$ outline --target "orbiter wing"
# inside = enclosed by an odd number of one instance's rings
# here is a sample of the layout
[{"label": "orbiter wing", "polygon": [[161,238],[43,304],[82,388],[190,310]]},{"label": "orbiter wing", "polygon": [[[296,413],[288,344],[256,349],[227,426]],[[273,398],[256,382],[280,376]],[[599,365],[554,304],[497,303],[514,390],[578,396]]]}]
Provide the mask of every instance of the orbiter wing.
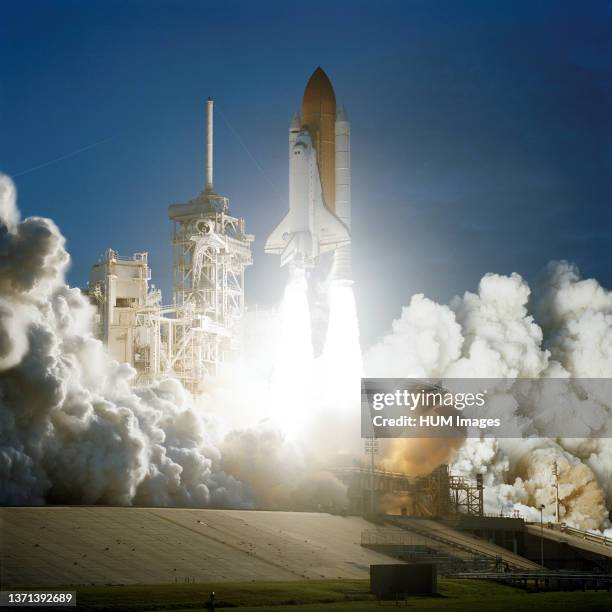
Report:
[{"label": "orbiter wing", "polygon": [[292,231],[290,225],[291,210],[286,213],[286,214],[269,235],[264,246],[264,252],[272,254],[278,254],[282,253],[287,245],[288,238]]},{"label": "orbiter wing", "polygon": [[316,214],[319,226],[318,231],[319,247],[320,253],[331,251],[345,245],[350,244],[351,240],[350,233],[346,225],[320,201]]}]

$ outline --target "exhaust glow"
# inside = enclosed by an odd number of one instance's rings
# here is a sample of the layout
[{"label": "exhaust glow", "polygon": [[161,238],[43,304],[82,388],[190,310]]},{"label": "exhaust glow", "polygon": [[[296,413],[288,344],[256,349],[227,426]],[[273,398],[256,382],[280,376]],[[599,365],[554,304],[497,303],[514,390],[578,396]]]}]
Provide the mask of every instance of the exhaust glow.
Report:
[{"label": "exhaust glow", "polygon": [[344,281],[332,281],[329,293],[329,320],[326,338],[320,364],[321,387],[324,394],[323,403],[332,406],[335,410],[344,412],[348,409],[358,411],[360,396],[360,380],[362,373],[362,358],[359,340],[359,329],[354,294],[351,285]]},{"label": "exhaust glow", "polygon": [[280,311],[280,336],[271,384],[271,418],[285,433],[289,439],[294,439],[303,427],[304,421],[312,407],[312,384],[314,360],[310,316],[305,273],[303,269],[296,268],[291,270],[289,281],[286,287]]}]

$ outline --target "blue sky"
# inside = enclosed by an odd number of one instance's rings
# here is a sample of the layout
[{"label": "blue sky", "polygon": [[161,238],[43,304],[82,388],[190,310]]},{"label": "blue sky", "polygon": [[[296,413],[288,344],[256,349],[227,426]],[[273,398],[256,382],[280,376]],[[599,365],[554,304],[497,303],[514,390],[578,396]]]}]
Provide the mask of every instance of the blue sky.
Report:
[{"label": "blue sky", "polygon": [[263,240],[287,207],[287,129],[310,73],[320,64],[332,78],[338,101],[347,107],[352,124],[355,287],[365,345],[380,335],[415,291],[443,301],[468,289],[473,291],[484,272],[518,272],[531,280],[548,260],[563,258],[576,262],[584,272],[611,288],[612,47],[609,2],[519,1],[507,3],[484,1],[223,2],[1,1],[0,44],[0,170],[15,176],[22,213],[53,217],[66,236],[73,261],[70,284],[84,286],[90,266],[109,245],[125,254],[148,249],[155,283],[169,294],[171,263],[168,205],[195,197],[204,185],[203,108],[208,94],[216,99],[215,188],[231,199],[231,211],[246,218],[248,230],[256,235],[254,266],[248,271],[247,304],[274,305],[285,281],[275,258],[263,254]]}]

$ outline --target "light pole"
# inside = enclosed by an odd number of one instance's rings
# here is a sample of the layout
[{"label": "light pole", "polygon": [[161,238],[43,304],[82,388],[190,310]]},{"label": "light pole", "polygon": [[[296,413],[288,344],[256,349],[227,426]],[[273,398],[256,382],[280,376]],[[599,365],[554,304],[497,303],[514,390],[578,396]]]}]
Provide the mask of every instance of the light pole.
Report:
[{"label": "light pole", "polygon": [[543,509],[546,507],[542,504],[539,509],[540,509],[540,515],[541,531],[540,552],[540,556],[541,566],[544,567],[544,550],[543,523]]},{"label": "light pole", "polygon": [[559,488],[558,469],[558,465],[556,460],[553,465],[553,474],[555,478],[555,482],[556,496],[555,500],[556,504],[556,523],[559,524]]},{"label": "light pole", "polygon": [[365,447],[366,453],[370,455],[370,514],[376,514],[375,491],[375,463],[374,456],[378,453],[379,447],[378,441],[373,435],[371,438],[367,438],[365,442]]}]

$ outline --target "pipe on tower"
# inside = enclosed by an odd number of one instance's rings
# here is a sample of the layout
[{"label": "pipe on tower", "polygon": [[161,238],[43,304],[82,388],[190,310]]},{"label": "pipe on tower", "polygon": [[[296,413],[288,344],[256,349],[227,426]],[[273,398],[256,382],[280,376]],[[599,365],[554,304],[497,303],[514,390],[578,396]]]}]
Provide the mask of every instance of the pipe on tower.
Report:
[{"label": "pipe on tower", "polygon": [[213,100],[208,96],[206,111],[206,122],[207,126],[206,131],[206,192],[213,192]]}]

